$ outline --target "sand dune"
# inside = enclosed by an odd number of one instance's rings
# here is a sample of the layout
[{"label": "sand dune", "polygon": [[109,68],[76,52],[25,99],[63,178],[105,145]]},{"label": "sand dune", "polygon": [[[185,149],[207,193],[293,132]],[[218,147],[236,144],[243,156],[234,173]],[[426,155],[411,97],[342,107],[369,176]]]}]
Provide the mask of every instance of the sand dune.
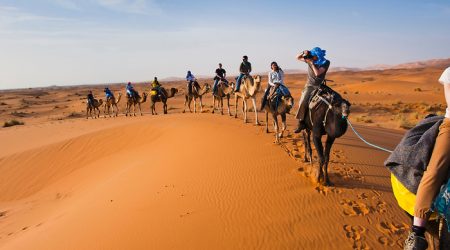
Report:
[{"label": "sand dune", "polygon": [[[256,127],[225,116],[201,114],[197,115],[170,115],[161,117],[119,118],[114,120],[76,121],[66,121],[61,123],[17,128],[17,131],[2,131],[0,138],[21,138],[21,131],[35,135],[32,144],[20,151],[20,145],[15,144],[0,158],[0,205],[2,212],[0,219],[0,247],[8,249],[176,249],[285,248],[316,249],[362,247],[382,248],[384,244],[395,246],[401,244],[400,236],[404,235],[406,227],[404,217],[395,204],[389,189],[386,170],[379,166],[384,154],[374,151],[372,159],[353,157],[349,160],[342,150],[348,150],[352,155],[367,149],[350,136],[337,143],[333,158],[331,179],[336,183],[336,188],[314,187],[308,178],[307,167],[299,162],[300,151],[298,139],[289,135],[284,145],[292,157],[281,147],[272,143],[274,136],[265,134],[262,127]],[[73,131],[64,137],[49,135],[51,131],[65,131]],[[74,125],[80,129],[71,130]]]},{"label": "sand dune", "polygon": [[[184,82],[167,82],[163,86],[181,88],[179,94],[169,100],[169,115],[149,116],[149,103],[142,104],[145,116],[92,119],[84,119],[85,94],[90,86],[6,91],[0,92],[0,119],[20,119],[25,125],[0,129],[0,245],[2,249],[349,249],[372,249],[401,248],[408,229],[409,220],[397,205],[390,188],[389,173],[382,165],[388,154],[365,145],[350,131],[333,146],[330,168],[331,187],[317,186],[311,182],[311,166],[302,162],[304,149],[301,137],[291,132],[296,122],[292,114],[288,116],[288,131],[280,146],[273,144],[274,135],[265,133],[264,126],[244,125],[239,112],[239,120],[211,113],[211,94],[204,97],[204,114],[182,114]],[[370,142],[392,149],[398,143],[405,130],[430,112],[442,112],[445,106],[441,87],[436,81],[441,69],[431,67],[412,71],[404,69],[379,71],[343,72],[329,73],[330,85],[352,103],[351,121]],[[300,96],[305,75],[286,75],[286,81],[295,99]],[[149,86],[145,84],[136,86],[139,91],[148,91]],[[96,86],[92,89],[99,96],[104,86]],[[115,85],[111,87],[117,93],[123,90],[123,86]],[[118,105],[123,115],[125,101]],[[161,114],[162,106],[159,102],[156,110]],[[253,122],[253,111],[248,118]]]}]

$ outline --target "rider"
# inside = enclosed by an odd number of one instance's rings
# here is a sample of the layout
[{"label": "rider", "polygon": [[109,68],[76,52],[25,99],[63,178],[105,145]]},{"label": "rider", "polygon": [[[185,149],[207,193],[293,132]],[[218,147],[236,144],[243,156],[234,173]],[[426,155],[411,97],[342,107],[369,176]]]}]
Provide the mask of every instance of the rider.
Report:
[{"label": "rider", "polygon": [[440,190],[441,185],[447,181],[450,165],[450,66],[443,73],[439,80],[440,83],[444,85],[444,91],[447,107],[445,117],[439,128],[439,132],[436,139],[430,160],[419,184],[416,196],[412,229],[405,243],[404,249],[412,250],[413,249],[420,250],[428,248],[428,244],[424,236],[426,224],[431,214],[431,206],[433,202]]},{"label": "rider", "polygon": [[127,86],[126,87],[127,94],[129,98],[137,99],[136,98],[137,93],[136,92],[131,84],[131,82],[128,82]]},{"label": "rider", "polygon": [[262,99],[261,106],[260,110],[263,110],[268,98],[270,92],[272,92],[272,95],[279,89],[282,96],[289,96],[291,95],[288,89],[284,84],[284,73],[282,69],[280,68],[276,62],[272,62],[271,65],[271,72],[269,72],[268,77],[268,86],[265,91],[264,95]]},{"label": "rider", "polygon": [[228,83],[228,81],[226,79],[226,73],[225,69],[222,68],[222,64],[220,62],[219,64],[219,68],[217,68],[215,72],[216,74],[215,78],[214,76],[213,94],[215,94],[217,89],[217,85],[219,81],[224,81],[222,82]]},{"label": "rider", "polygon": [[192,71],[188,71],[187,73],[186,80],[188,82],[187,86],[189,95],[190,94],[192,94],[192,85],[196,80],[195,76],[190,72]]},{"label": "rider", "polygon": [[248,62],[248,58],[245,54],[243,57],[243,61],[240,65],[239,69],[240,73],[236,81],[236,92],[238,92],[239,91],[242,78],[246,75],[249,75],[252,70],[251,64],[252,63]]},{"label": "rider", "polygon": [[111,90],[110,90],[107,86],[104,90],[106,98],[107,101],[112,98],[114,98],[114,96]]},{"label": "rider", "polygon": [[299,121],[298,122],[298,126],[294,132],[298,133],[305,128],[305,117],[307,110],[308,103],[312,92],[318,88],[323,84],[327,72],[330,65],[330,61],[324,58],[326,51],[318,47],[315,47],[309,51],[307,50],[304,51],[298,55],[297,54],[297,59],[304,62],[308,64],[308,68],[307,81],[303,90],[302,95],[299,102],[299,107],[297,111],[296,117]]},{"label": "rider", "polygon": [[88,104],[91,106],[95,105],[94,104],[94,98],[93,94],[91,90],[89,90],[87,97]]},{"label": "rider", "polygon": [[157,91],[158,95],[162,96],[160,97],[165,97],[165,95],[162,90],[161,87],[161,85],[158,80],[157,77],[154,77],[154,80],[152,82],[152,90],[153,90]]}]

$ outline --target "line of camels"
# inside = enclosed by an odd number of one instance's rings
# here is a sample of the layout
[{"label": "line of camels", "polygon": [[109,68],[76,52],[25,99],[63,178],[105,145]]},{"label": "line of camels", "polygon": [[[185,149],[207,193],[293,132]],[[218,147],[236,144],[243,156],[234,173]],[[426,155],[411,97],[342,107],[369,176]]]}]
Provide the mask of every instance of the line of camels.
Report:
[{"label": "line of camels", "polygon": [[[220,81],[217,86],[217,90],[213,95],[213,104],[212,113],[219,112],[223,115],[223,103],[225,98],[227,102],[228,115],[232,116],[230,106],[230,99],[234,94],[235,98],[234,106],[235,108],[234,117],[238,118],[238,103],[241,98],[242,104],[242,113],[244,118],[244,122],[248,123],[248,108],[247,101],[250,99],[253,105],[253,109],[255,116],[255,124],[259,126],[256,98],[261,89],[261,78],[258,74],[257,76],[244,76],[241,83],[241,88],[239,92],[235,92],[235,84],[232,82],[228,84],[224,82]],[[167,90],[161,86],[162,95],[152,91],[148,95],[145,91],[141,97],[138,93],[135,98],[131,98],[127,95],[125,114],[127,116],[136,116],[136,111],[142,116],[141,104],[145,103],[148,98],[150,101],[150,108],[152,115],[157,115],[156,108],[156,103],[162,102],[164,115],[168,113],[167,103],[168,99],[173,97],[179,92],[177,88],[171,88]],[[272,113],[277,143],[283,136],[283,134],[286,129],[286,117],[293,105],[293,101],[292,97],[283,97],[281,101],[275,105],[270,102],[265,106],[266,120],[266,131],[269,132],[268,125],[268,115]],[[120,92],[117,99],[113,96],[108,98],[104,103],[102,99],[95,99],[91,104],[87,102],[86,109],[86,119],[91,118],[100,118],[100,108],[103,106],[104,117],[117,117],[119,113],[118,103],[120,102],[122,95]],[[197,113],[197,102],[199,102],[200,112],[203,112],[203,96],[211,90],[210,84],[205,83],[199,88],[193,88],[192,94],[185,91],[185,99],[183,113],[187,111]],[[280,132],[277,116],[281,116],[283,125]],[[193,101],[193,111],[191,107]]]},{"label": "line of camels", "polygon": [[[313,109],[310,107],[306,120],[306,128],[303,132],[303,138],[306,146],[304,160],[312,164],[313,159],[312,154],[310,136],[313,135],[313,142],[319,157],[319,167],[316,173],[317,183],[321,183],[325,185],[329,185],[328,168],[330,149],[335,139],[342,136],[347,131],[347,118],[350,112],[350,103],[344,99],[336,92],[326,86],[320,90],[327,101],[325,101]],[[255,116],[255,125],[260,125],[258,118],[258,112],[256,104],[256,97],[261,89],[261,77],[248,75],[243,77],[240,91],[236,92],[234,83],[218,82],[217,90],[213,95],[213,100],[212,113],[219,112],[223,115],[223,99],[227,100],[228,115],[232,116],[230,108],[230,98],[234,95],[235,99],[234,106],[235,108],[234,117],[238,118],[238,103],[240,98],[242,102],[242,111],[244,123],[248,122],[247,114],[248,110],[247,100],[251,99],[253,105],[253,109]],[[290,111],[294,104],[293,96],[271,95],[264,107],[265,111],[265,127],[266,133],[269,133],[268,117],[271,113],[275,134],[275,143],[281,143],[281,139],[286,129],[286,116]],[[194,102],[193,112],[197,113],[197,99],[200,105],[200,112],[203,112],[203,96],[211,90],[211,86],[206,82],[202,87],[196,83],[191,93],[184,91],[185,99],[183,113],[188,109],[192,114],[191,103]],[[112,98],[108,99],[104,104],[102,100],[95,100],[92,105],[88,103],[86,118],[91,117],[99,117],[100,113],[99,107],[104,106],[105,117],[108,115],[118,116],[118,104],[121,98],[121,94],[119,94],[118,99]],[[153,90],[150,93],[150,104],[152,115],[156,115],[155,103],[159,102],[163,103],[164,114],[167,114],[167,100],[173,97],[178,93],[178,89],[172,88],[168,91],[161,87],[161,95]],[[141,105],[148,99],[148,94],[144,92],[142,96],[137,95],[137,98],[130,98],[127,94],[126,116],[136,116],[136,108],[142,116]],[[324,149],[321,139],[323,135],[327,135],[327,138]],[[278,124],[278,116],[281,116],[282,126],[281,130]]]}]

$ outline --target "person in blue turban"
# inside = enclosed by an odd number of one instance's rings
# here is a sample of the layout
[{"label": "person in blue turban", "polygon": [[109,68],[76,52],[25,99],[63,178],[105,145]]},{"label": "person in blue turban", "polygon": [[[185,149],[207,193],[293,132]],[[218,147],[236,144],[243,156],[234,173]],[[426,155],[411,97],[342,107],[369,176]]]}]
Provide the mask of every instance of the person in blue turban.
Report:
[{"label": "person in blue turban", "polygon": [[330,61],[325,58],[326,50],[322,50],[320,47],[316,47],[310,50],[306,50],[301,53],[297,55],[297,59],[304,62],[308,64],[308,68],[307,81],[303,90],[302,95],[299,102],[299,107],[297,111],[296,117],[298,120],[298,126],[294,132],[298,133],[305,128],[305,119],[309,100],[313,91],[320,87],[320,85],[324,82],[326,74],[330,65]]}]

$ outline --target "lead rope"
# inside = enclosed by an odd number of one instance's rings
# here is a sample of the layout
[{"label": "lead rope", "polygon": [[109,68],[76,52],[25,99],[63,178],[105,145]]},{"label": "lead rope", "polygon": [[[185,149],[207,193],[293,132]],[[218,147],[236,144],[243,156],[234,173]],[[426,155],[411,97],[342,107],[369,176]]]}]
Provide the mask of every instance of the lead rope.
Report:
[{"label": "lead rope", "polygon": [[[345,117],[345,118],[353,131],[357,136],[358,138],[368,145],[380,150],[390,153],[393,153],[393,151],[382,147],[369,142],[362,137],[354,128],[349,120]],[[328,105],[328,109],[327,109],[323,123],[325,127],[328,112],[332,109],[332,107],[330,103],[324,98],[321,96],[317,94],[316,95],[317,97],[326,104]],[[311,112],[309,112],[310,114],[310,119],[312,123],[311,115]]]},{"label": "lead rope", "polygon": [[378,149],[389,153],[393,153],[393,151],[391,150],[389,150],[385,148],[378,146],[367,141],[355,130],[350,121],[346,118],[345,118],[353,131],[357,136],[358,138],[368,145]]}]

